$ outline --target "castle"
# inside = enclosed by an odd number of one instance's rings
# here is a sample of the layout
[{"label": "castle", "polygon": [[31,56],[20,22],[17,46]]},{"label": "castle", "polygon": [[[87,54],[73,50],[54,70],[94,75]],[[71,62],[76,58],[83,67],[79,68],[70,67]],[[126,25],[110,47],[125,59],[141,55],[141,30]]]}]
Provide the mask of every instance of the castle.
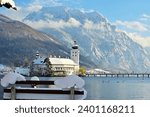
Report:
[{"label": "castle", "polygon": [[70,58],[66,58],[54,57],[50,56],[46,58],[47,57],[41,57],[38,51],[36,54],[36,59],[33,60],[31,68],[31,76],[34,75],[45,76],[49,73],[47,73],[48,69],[47,66],[48,68],[47,62],[48,62],[50,67],[50,71],[53,75],[51,76],[62,76],[67,75],[78,74],[79,72],[79,48],[76,42],[75,40],[74,43],[71,49]]}]

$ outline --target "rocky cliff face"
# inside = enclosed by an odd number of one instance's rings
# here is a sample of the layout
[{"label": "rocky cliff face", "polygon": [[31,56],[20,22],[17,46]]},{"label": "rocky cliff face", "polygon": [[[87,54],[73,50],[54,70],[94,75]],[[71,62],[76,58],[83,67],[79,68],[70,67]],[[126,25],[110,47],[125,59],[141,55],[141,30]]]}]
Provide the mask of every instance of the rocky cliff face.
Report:
[{"label": "rocky cliff face", "polygon": [[[150,61],[146,52],[140,45],[134,42],[133,42],[131,38],[129,38],[127,34],[123,32],[117,31],[115,26],[111,24],[108,20],[99,13],[95,11],[88,12],[75,9],[68,8],[63,6],[58,6],[60,7],[43,7],[40,11],[29,14],[24,20],[24,22],[34,27],[35,28],[48,34],[50,34],[59,39],[62,43],[67,44],[68,48],[71,45],[74,40],[76,40],[80,46],[81,54],[85,56],[96,64],[101,68],[113,71],[126,71],[130,72],[134,71],[139,72],[146,72],[150,70]],[[33,26],[33,24],[37,24],[35,23],[39,24]]]}]

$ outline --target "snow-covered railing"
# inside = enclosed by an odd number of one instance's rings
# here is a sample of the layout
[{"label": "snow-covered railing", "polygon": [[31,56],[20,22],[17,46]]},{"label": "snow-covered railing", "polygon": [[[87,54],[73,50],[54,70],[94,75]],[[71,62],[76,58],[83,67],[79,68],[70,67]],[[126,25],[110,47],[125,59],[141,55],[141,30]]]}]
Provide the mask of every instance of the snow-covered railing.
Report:
[{"label": "snow-covered railing", "polygon": [[7,74],[2,78],[4,79],[1,79],[1,85],[4,87],[9,87],[7,86],[11,85],[10,88],[10,96],[9,94],[10,99],[15,100],[16,98],[16,90],[15,86],[16,88],[15,83],[18,81],[26,81],[25,77],[19,74],[12,72],[11,72]]},{"label": "snow-covered railing", "polygon": [[[1,84],[4,88],[5,86],[3,98],[6,99],[35,99],[39,100],[46,99],[51,100],[49,99],[56,100],[67,100],[72,99],[78,100],[85,99],[86,97],[86,92],[83,88],[84,84],[84,81],[77,76],[71,76],[60,79],[58,79],[54,81],[41,81],[36,78],[37,77],[31,78],[33,80],[24,80],[26,79],[22,76],[15,73],[9,73],[1,80]],[[59,88],[41,88],[41,86],[40,85],[49,87],[50,85],[54,85]]]}]

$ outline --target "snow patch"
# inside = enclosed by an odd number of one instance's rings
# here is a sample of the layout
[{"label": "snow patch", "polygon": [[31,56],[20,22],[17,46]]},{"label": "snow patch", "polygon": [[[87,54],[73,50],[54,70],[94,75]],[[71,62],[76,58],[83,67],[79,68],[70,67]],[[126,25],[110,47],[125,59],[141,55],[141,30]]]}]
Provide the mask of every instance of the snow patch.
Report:
[{"label": "snow patch", "polygon": [[39,81],[39,78],[37,76],[33,76],[32,78],[31,76],[31,80],[35,81]]},{"label": "snow patch", "polygon": [[8,87],[9,84],[15,84],[17,80],[18,81],[26,81],[25,77],[17,73],[11,72],[7,74],[1,79],[1,85],[4,87]]},{"label": "snow patch", "polygon": [[71,75],[64,78],[60,79],[59,79],[54,82],[56,86],[57,86],[61,88],[69,88],[73,87],[78,88],[82,88],[85,84],[84,80],[81,78],[75,75]]}]

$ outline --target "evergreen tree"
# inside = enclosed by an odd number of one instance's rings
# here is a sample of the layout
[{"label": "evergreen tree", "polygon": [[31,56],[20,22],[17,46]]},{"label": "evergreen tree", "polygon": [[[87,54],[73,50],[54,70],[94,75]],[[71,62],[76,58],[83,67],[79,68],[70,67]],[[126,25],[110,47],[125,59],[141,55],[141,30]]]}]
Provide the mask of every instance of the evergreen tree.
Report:
[{"label": "evergreen tree", "polygon": [[46,58],[44,61],[44,63],[45,63],[47,67],[46,68],[46,75],[49,76],[53,76],[52,64],[51,63],[49,59],[50,58]]},{"label": "evergreen tree", "polygon": [[25,58],[24,60],[23,67],[28,67],[30,64],[30,62],[28,58]]}]

